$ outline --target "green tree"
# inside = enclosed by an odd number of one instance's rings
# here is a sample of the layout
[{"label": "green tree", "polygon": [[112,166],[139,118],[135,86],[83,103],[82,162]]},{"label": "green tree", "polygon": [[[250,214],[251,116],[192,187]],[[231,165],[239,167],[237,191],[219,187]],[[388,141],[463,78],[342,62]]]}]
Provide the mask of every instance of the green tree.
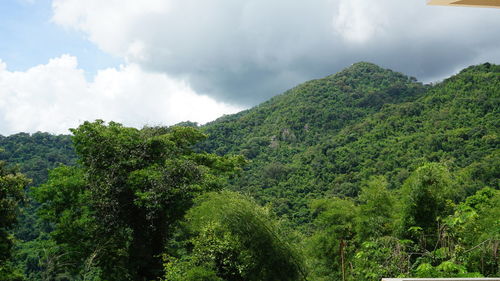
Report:
[{"label": "green tree", "polygon": [[395,199],[393,194],[387,189],[388,183],[384,177],[380,176],[371,178],[362,189],[358,199],[359,203],[359,213],[356,219],[356,227],[357,239],[361,242],[366,241],[372,238],[377,238],[392,235],[394,230],[395,212]]},{"label": "green tree", "polygon": [[314,268],[313,273],[314,280],[347,280],[352,273],[350,269],[349,263],[356,249],[355,238],[355,234],[356,227],[355,222],[359,212],[359,209],[352,200],[336,198],[326,198],[313,201],[311,208],[315,217],[313,223],[315,231],[310,240],[309,245],[309,252],[312,259],[311,267]]},{"label": "green tree", "polygon": [[10,169],[6,167],[5,162],[0,161],[0,280],[20,280],[21,278],[18,273],[16,273],[10,261],[13,242],[13,238],[10,231],[16,220],[18,212],[18,206],[24,197],[24,189],[30,182],[25,176],[21,174],[15,169]]},{"label": "green tree", "polygon": [[106,280],[152,280],[161,275],[163,269],[160,257],[176,223],[191,205],[193,198],[204,192],[220,189],[224,183],[224,179],[235,172],[243,162],[241,157],[226,158],[204,153],[196,153],[191,149],[195,143],[203,139],[204,135],[194,128],[181,127],[165,128],[145,128],[141,130],[125,127],[120,124],[112,122],[106,124],[102,121],[86,122],[76,129],[72,129],[75,149],[79,157],[79,166],[75,168],[60,168],[52,173],[48,183],[39,189],[38,198],[43,204],[41,215],[56,225],[51,235],[61,248],[69,261],[79,266],[73,271],[94,275],[98,273]]},{"label": "green tree", "polygon": [[60,166],[49,173],[49,179],[47,183],[33,189],[33,195],[36,200],[43,203],[40,207],[38,213],[41,219],[52,223],[55,227],[48,238],[45,234],[30,243],[34,248],[30,250],[35,253],[38,259],[36,268],[25,268],[28,275],[32,274],[43,280],[56,280],[62,276],[62,280],[77,279],[82,270],[82,265],[89,266],[87,259],[95,253],[102,251],[103,246],[95,239],[96,229],[95,213],[92,209],[90,193],[87,187],[83,170],[77,167]]},{"label": "green tree", "polygon": [[424,249],[434,249],[436,237],[435,233],[438,228],[438,220],[450,214],[452,210],[451,205],[453,197],[453,190],[454,184],[451,176],[447,169],[444,165],[437,163],[428,163],[417,169],[405,182],[402,188],[401,232],[403,237],[415,239],[419,241]]},{"label": "green tree", "polygon": [[[285,232],[283,228],[271,215],[268,209],[260,207],[252,200],[245,196],[226,191],[218,193],[209,193],[199,198],[195,206],[189,210],[186,216],[186,226],[190,234],[189,244],[190,252],[188,256],[180,260],[174,260],[167,264],[167,270],[166,280],[221,280],[236,281],[240,280],[255,281],[304,280],[306,276],[301,259],[297,251],[289,242],[290,235]],[[215,273],[220,279],[198,279],[190,277],[194,270],[204,272],[209,276],[209,272]],[[184,268],[193,268],[188,271]],[[180,276],[177,272],[181,272]]]},{"label": "green tree", "polygon": [[454,214],[450,215],[445,221],[452,242],[448,244],[451,259],[458,263],[468,272],[480,272],[486,276],[499,276],[500,272],[500,259],[499,255],[500,235],[500,191],[489,188],[483,188],[456,206]]}]

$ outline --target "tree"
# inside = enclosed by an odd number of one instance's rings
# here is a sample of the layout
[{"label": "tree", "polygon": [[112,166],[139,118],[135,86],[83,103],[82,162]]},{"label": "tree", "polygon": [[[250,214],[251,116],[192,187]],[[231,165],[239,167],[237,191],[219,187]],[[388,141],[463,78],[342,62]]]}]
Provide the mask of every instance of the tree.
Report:
[{"label": "tree", "polygon": [[443,218],[451,212],[451,205],[453,181],[447,169],[444,165],[437,163],[428,163],[417,169],[405,182],[402,188],[402,209],[401,232],[404,237],[419,240],[423,248],[431,250],[435,246],[436,238],[435,232],[438,227],[438,219]]},{"label": "tree", "polygon": [[388,184],[385,178],[381,176],[371,178],[362,189],[358,199],[360,203],[359,208],[359,214],[356,218],[356,228],[357,238],[360,242],[369,240],[371,238],[376,238],[391,235],[393,230],[394,215],[395,211],[395,199],[391,192],[387,189]]},{"label": "tree", "polygon": [[[195,143],[206,137],[194,128],[181,127],[163,128],[164,127],[139,129],[125,127],[118,123],[111,122],[107,125],[102,121],[86,122],[76,129],[72,129],[74,146],[79,159],[79,168],[61,168],[53,173],[48,183],[41,188],[38,197],[44,205],[42,209],[49,221],[55,222],[55,229],[52,236],[65,251],[72,262],[80,266],[75,271],[84,271],[83,264],[90,262],[106,280],[151,280],[160,276],[163,269],[160,257],[176,223],[191,205],[193,198],[204,192],[221,189],[226,177],[238,170],[243,161],[241,157],[221,157],[205,153],[196,153],[191,149]],[[73,234],[80,238],[71,240]],[[83,203],[83,209],[76,207]],[[75,206],[66,204],[71,201]],[[85,251],[77,251],[79,247]]]},{"label": "tree", "polygon": [[326,198],[313,201],[311,208],[315,217],[314,222],[315,233],[311,238],[309,247],[311,256],[313,257],[315,280],[346,280],[350,274],[349,265],[349,259],[353,256],[355,248],[354,240],[356,227],[355,223],[359,210],[352,200],[336,198]]},{"label": "tree", "polygon": [[[295,248],[288,243],[290,235],[285,233],[282,226],[271,216],[268,209],[260,207],[252,200],[245,196],[231,192],[224,191],[209,193],[200,197],[193,208],[188,211],[185,224],[190,234],[189,244],[190,254],[179,260],[172,259],[167,265],[168,270],[166,280],[219,280],[236,281],[240,280],[257,281],[278,281],[305,280],[305,274],[302,262]],[[197,272],[205,272],[206,275],[222,279],[193,279],[189,277],[193,270]]]},{"label": "tree", "polygon": [[448,243],[450,250],[453,254],[452,259],[458,262],[469,272],[480,272],[485,276],[499,276],[500,272],[500,259],[499,255],[500,235],[500,191],[489,188],[483,188],[456,206],[454,214],[450,215],[445,221],[447,227],[449,227],[449,235],[453,243]]},{"label": "tree", "polygon": [[54,280],[58,276],[66,276],[70,279],[77,279],[82,270],[82,264],[88,265],[87,259],[95,252],[101,251],[103,246],[96,239],[96,216],[89,203],[91,202],[90,193],[87,187],[83,168],[62,166],[50,171],[48,182],[33,189],[33,195],[36,200],[43,203],[38,212],[39,218],[52,223],[55,227],[48,238],[45,234],[32,242],[34,249],[32,250],[38,257],[38,268],[34,268],[42,275],[36,277],[43,280]]},{"label": "tree", "polygon": [[10,263],[11,253],[11,249],[13,244],[12,237],[9,232],[16,221],[18,210],[18,204],[24,199],[24,190],[30,181],[25,176],[21,174],[15,169],[8,169],[3,161],[0,161],[0,280],[21,280],[21,277],[15,273]]}]

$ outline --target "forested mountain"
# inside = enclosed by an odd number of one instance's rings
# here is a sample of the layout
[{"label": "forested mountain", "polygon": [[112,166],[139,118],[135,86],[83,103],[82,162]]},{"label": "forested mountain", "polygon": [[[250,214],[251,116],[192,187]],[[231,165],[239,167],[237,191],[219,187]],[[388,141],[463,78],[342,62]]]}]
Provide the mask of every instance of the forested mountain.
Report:
[{"label": "forested mountain", "polygon": [[475,180],[464,184],[469,186],[468,195],[485,186],[499,188],[500,157],[498,133],[500,128],[500,67],[487,64],[465,69],[458,74],[430,88],[424,95],[413,102],[392,105],[388,104],[379,112],[352,126],[347,127],[338,134],[316,148],[317,162],[311,165],[316,168],[313,173],[327,175],[326,182],[331,182],[330,188],[337,194],[355,195],[358,190],[355,186],[372,175],[383,175],[388,179],[390,188],[398,188],[412,171],[426,162],[439,162],[445,164],[452,172]]},{"label": "forested mountain", "polygon": [[221,154],[229,153],[242,154],[251,160],[242,176],[231,183],[233,188],[250,194],[264,203],[271,202],[278,214],[289,216],[299,224],[308,221],[306,207],[310,198],[319,198],[325,195],[354,196],[358,194],[362,182],[375,175],[385,175],[391,189],[398,188],[413,170],[427,162],[443,162],[453,171],[470,175],[469,193],[485,185],[497,188],[500,163],[498,132],[499,128],[500,78],[499,66],[487,64],[471,67],[438,84],[425,86],[411,78],[369,63],[358,63],[339,73],[322,79],[307,82],[252,109],[233,115],[224,117],[204,126],[203,130],[210,136],[202,148]]},{"label": "forested mountain", "polygon": [[70,165],[75,164],[76,158],[71,139],[69,135],[52,135],[48,133],[37,132],[33,134],[21,133],[8,136],[0,136],[0,161],[5,161],[11,165],[18,164],[22,173],[32,180],[32,185],[39,185],[47,180],[48,170],[52,169],[61,164]]},{"label": "forested mountain", "polygon": [[[73,137],[35,133],[0,137],[1,157],[8,164],[0,164],[0,202],[8,207],[1,215],[9,218],[0,227],[0,244],[6,254],[0,256],[0,280],[216,280],[220,281],[331,280],[379,280],[383,277],[443,277],[498,276],[500,272],[500,66],[487,63],[470,67],[439,83],[424,86],[413,78],[362,61],[334,75],[304,83],[252,109],[226,116],[200,127],[188,121],[177,126],[134,129],[112,122],[86,122],[72,131]],[[16,164],[34,181],[29,196],[38,208],[28,208],[29,217],[21,216],[16,235],[12,237],[16,201],[22,201],[21,191],[29,182],[12,167]],[[55,167],[47,178],[46,171]]]},{"label": "forested mountain", "polygon": [[323,142],[327,138],[349,124],[354,124],[363,118],[378,111],[386,103],[398,103],[413,100],[425,91],[425,87],[413,78],[382,68],[370,63],[360,62],[336,74],[320,79],[306,82],[251,109],[232,115],[225,116],[204,126],[204,131],[210,136],[204,143],[206,149],[220,154],[233,153],[243,153],[247,158],[252,159],[262,152],[255,148],[268,144],[275,148],[282,147],[298,147],[309,146]]}]

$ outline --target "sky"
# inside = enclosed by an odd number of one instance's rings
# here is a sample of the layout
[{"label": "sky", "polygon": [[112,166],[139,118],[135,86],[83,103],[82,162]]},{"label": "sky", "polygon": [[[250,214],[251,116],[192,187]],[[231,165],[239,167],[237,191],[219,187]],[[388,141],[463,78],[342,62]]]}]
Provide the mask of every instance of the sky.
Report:
[{"label": "sky", "polygon": [[189,120],[203,124],[219,117],[251,107],[303,82],[335,73],[356,62],[367,61],[413,76],[426,83],[439,81],[470,65],[486,62],[500,63],[500,9],[427,6],[424,0],[124,0],[0,0],[0,135],[8,135],[20,132],[46,131],[53,133],[66,133],[86,120],[102,119],[136,127],[174,124]]}]

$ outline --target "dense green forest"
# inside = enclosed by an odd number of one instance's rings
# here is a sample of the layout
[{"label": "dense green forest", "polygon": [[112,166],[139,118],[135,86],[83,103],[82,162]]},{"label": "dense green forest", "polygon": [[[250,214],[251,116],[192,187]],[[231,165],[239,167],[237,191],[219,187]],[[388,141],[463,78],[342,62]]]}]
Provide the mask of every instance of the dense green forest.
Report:
[{"label": "dense green forest", "polygon": [[37,186],[47,181],[48,171],[60,165],[73,165],[77,162],[70,135],[52,135],[48,133],[37,132],[33,134],[21,133],[16,134],[5,137],[0,135],[0,148],[3,148],[0,152],[0,161],[4,161],[11,166],[18,165],[22,173],[32,180],[32,185]]},{"label": "dense green forest", "polygon": [[487,63],[467,68],[456,75],[436,84],[424,85],[413,78],[367,63],[358,63],[334,75],[304,83],[254,108],[221,118],[201,127],[189,122],[170,127],[129,128],[113,122],[87,122],[72,130],[72,136],[54,136],[46,133],[20,134],[0,138],[0,253],[0,280],[320,280],[379,280],[383,277],[456,277],[500,275],[500,66]]}]

